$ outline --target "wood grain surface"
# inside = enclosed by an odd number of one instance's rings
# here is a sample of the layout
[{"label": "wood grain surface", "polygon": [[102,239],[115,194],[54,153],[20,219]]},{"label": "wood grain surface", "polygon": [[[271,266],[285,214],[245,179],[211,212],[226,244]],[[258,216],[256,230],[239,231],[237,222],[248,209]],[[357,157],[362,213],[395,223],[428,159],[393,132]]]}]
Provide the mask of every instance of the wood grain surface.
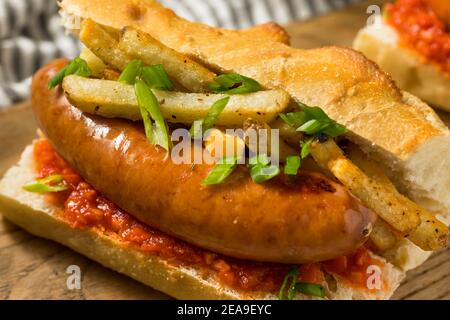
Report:
[{"label": "wood grain surface", "polygon": [[[167,299],[167,296],[106,268],[58,244],[32,236],[0,217],[0,299]],[[366,9],[369,4],[379,4],[385,1],[372,0],[307,22],[290,24],[287,29],[292,36],[292,44],[298,47],[309,48],[332,44],[350,45],[355,33],[364,25],[367,18]],[[450,299],[450,249],[435,253],[422,267],[409,272],[404,282],[394,295],[393,299]],[[13,164],[17,161],[21,151],[36,135],[36,126],[28,101],[19,105],[0,110],[0,177]],[[81,269],[82,275],[81,290],[68,290],[66,284],[68,275],[65,270],[71,265],[78,265]],[[441,117],[450,123],[450,114],[440,113]]]}]

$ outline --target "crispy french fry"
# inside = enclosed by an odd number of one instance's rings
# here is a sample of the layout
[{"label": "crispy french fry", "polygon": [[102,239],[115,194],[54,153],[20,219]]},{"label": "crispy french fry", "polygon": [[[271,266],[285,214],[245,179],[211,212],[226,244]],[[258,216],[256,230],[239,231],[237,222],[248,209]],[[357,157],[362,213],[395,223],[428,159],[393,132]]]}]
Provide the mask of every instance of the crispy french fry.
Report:
[{"label": "crispy french fry", "polygon": [[162,64],[169,75],[178,81],[180,84],[191,92],[210,92],[208,85],[213,82],[216,75],[204,67],[186,56],[167,47],[146,33],[130,27],[126,27],[121,34],[119,44],[119,48],[124,52],[133,57],[142,60],[146,65]]},{"label": "crispy french fry", "polygon": [[449,230],[447,226],[436,218],[434,215],[427,211],[422,210],[420,214],[420,219],[421,223],[417,229],[413,231],[408,235],[408,239],[415,244],[421,248],[427,251],[432,251],[440,249],[447,247],[449,240]]},{"label": "crispy french fry", "polygon": [[[419,212],[420,222],[419,226],[406,237],[424,250],[435,250],[446,247],[448,241],[449,233],[447,226],[434,217],[434,215],[418,206],[415,202],[410,201],[410,205],[415,208]],[[349,158],[367,175],[388,190],[397,195],[399,194],[396,188],[380,167],[373,161],[372,161],[365,156],[361,150],[354,146],[351,146],[347,151]],[[387,234],[387,229],[384,236],[393,238]]]},{"label": "crispy french fry", "polygon": [[[245,142],[249,149],[256,154],[260,154],[265,153],[271,156],[273,152],[272,147],[272,139],[276,139],[275,144],[279,145],[278,146],[278,157],[281,162],[285,162],[287,156],[291,155],[295,155],[300,153],[287,144],[281,139],[272,136],[271,132],[271,128],[267,123],[250,118],[244,122],[243,126],[244,132]],[[257,138],[263,138],[261,139],[266,141],[261,141]]]},{"label": "crispy french fry", "polygon": [[399,238],[395,233],[389,226],[387,223],[380,219],[378,219],[375,223],[371,233],[370,234],[370,238],[378,250],[383,251],[387,250],[393,247],[397,242]]},{"label": "crispy french fry", "polygon": [[97,78],[102,78],[105,70],[106,66],[102,60],[95,55],[92,51],[87,48],[83,48],[80,54],[80,58],[81,58],[86,61],[92,72],[92,76],[96,77]]},{"label": "crispy french fry", "polygon": [[[141,117],[133,86],[113,81],[85,78],[78,76],[72,75],[64,78],[63,83],[63,88],[69,101],[83,111],[111,118],[117,117],[140,121]],[[240,95],[233,95],[225,109],[217,119],[216,124],[224,126],[241,126],[247,118],[252,118],[261,121],[272,121],[288,104],[290,98],[283,90],[272,90]],[[153,90],[160,103],[162,113],[169,122],[190,124],[194,121],[205,117],[213,103],[227,95],[222,94],[211,94],[187,93]]]},{"label": "crispy french fry", "polygon": [[133,59],[118,47],[118,32],[111,32],[111,30],[96,23],[89,19],[88,19],[83,22],[80,32],[79,38],[84,44],[87,47],[106,64],[118,70],[123,70],[128,63]]},{"label": "crispy french fry", "polygon": [[126,28],[122,33],[118,30],[107,28],[88,19],[83,22],[79,36],[80,40],[98,57],[108,65],[120,71],[124,69],[129,62],[134,59],[140,59],[146,64],[150,65],[159,64],[163,64],[167,72],[175,81],[176,86],[179,84],[186,89],[193,92],[208,92],[210,83],[214,81],[215,74],[196,62],[181,54],[165,46],[147,34],[131,28]]},{"label": "crispy french fry", "polygon": [[328,168],[336,177],[340,181],[350,189],[364,204],[375,212],[386,222],[393,228],[409,238],[414,243],[424,250],[430,251],[445,247],[449,236],[449,231],[447,227],[426,210],[420,207],[415,203],[399,193],[387,177],[380,173],[373,164],[365,167],[369,175],[368,176],[345,156],[333,140],[329,139],[328,141],[322,143],[314,142],[311,146],[311,152],[315,160],[320,166]]},{"label": "crispy french fry", "polygon": [[378,214],[384,220],[395,229],[405,234],[410,232],[417,228],[420,222],[418,210],[407,198],[399,194],[395,194],[384,187],[379,183],[365,175],[360,169],[344,156],[341,150],[332,139],[328,139],[325,143],[313,142],[311,146],[311,154],[319,165],[330,170],[338,180],[350,189],[353,194],[357,197],[368,207]]}]

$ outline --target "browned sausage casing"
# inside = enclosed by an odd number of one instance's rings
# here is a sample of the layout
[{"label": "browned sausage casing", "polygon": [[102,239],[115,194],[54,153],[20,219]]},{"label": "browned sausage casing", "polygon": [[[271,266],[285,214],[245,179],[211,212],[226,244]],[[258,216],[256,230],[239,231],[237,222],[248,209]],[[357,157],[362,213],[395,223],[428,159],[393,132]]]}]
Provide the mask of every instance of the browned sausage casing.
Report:
[{"label": "browned sausage casing", "polygon": [[319,174],[302,172],[294,184],[288,183],[281,177],[261,185],[252,182],[245,168],[233,175],[229,182],[220,186],[204,187],[201,183],[211,169],[210,165],[175,165],[161,148],[149,144],[140,125],[120,119],[107,119],[85,114],[69,104],[59,87],[52,90],[47,89],[48,81],[67,61],[58,60],[41,69],[33,78],[32,99],[34,110],[39,126],[60,155],[67,161],[90,183],[108,198],[143,222],[166,233],[212,251],[235,257],[253,260],[287,263],[304,263],[324,260],[351,253],[365,241],[375,219],[374,214],[363,206],[342,186]]}]

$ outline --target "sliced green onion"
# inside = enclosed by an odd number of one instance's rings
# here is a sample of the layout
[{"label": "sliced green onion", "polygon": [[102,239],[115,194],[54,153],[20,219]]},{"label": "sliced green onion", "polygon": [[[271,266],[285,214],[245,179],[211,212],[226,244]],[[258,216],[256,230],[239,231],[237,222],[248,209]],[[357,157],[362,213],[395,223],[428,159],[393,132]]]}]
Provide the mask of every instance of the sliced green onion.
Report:
[{"label": "sliced green onion", "polygon": [[307,115],[308,119],[327,120],[331,121],[331,120],[328,116],[321,108],[317,107],[311,107],[304,104],[302,104],[302,111]]},{"label": "sliced green onion", "polygon": [[64,77],[72,74],[87,77],[91,76],[92,72],[87,63],[87,62],[79,57],[77,57],[63,68],[53,77],[49,80],[48,84],[48,88],[51,89],[58,85],[62,82]]},{"label": "sliced green onion", "polygon": [[238,94],[242,94],[254,92],[262,90],[262,86],[255,80],[244,76],[239,74],[225,74],[216,77],[214,83],[210,84],[210,88],[213,92],[217,93]]},{"label": "sliced green onion", "polygon": [[[171,144],[168,129],[160,109],[159,104],[157,99],[149,87],[145,83],[142,79],[137,79],[135,85],[135,92],[140,109],[143,116],[144,125],[147,137],[150,143],[159,145],[169,151]],[[156,123],[152,123],[151,119]]]},{"label": "sliced green onion", "polygon": [[284,173],[287,175],[297,175],[299,169],[301,164],[301,158],[298,156],[293,155],[287,157],[284,169]]},{"label": "sliced green onion", "polygon": [[279,300],[286,300],[285,292],[287,284],[291,278],[291,282],[288,289],[288,294],[287,299],[292,300],[295,296],[296,290],[296,286],[298,275],[299,272],[297,267],[291,267],[288,271],[282,283],[278,296]]},{"label": "sliced green onion", "polygon": [[203,185],[211,185],[220,184],[224,182],[227,177],[231,174],[236,167],[238,161],[240,157],[235,156],[233,157],[228,157],[221,160],[216,164],[212,170],[208,175],[202,182]]},{"label": "sliced green onion", "polygon": [[228,103],[230,99],[230,97],[226,97],[224,98],[219,100],[214,103],[209,110],[208,113],[203,122],[203,130],[205,131],[213,127],[217,119]]},{"label": "sliced green onion", "polygon": [[62,184],[63,180],[62,175],[55,174],[44,178],[25,184],[22,188],[27,191],[37,193],[59,192],[67,189],[66,185]]},{"label": "sliced green onion", "polygon": [[66,69],[65,75],[72,75],[72,74],[84,77],[88,77],[91,76],[92,72],[86,61],[79,57],[76,57],[68,66],[67,71]]},{"label": "sliced green onion", "polygon": [[280,118],[285,122],[291,126],[294,127],[298,127],[302,125],[306,122],[308,121],[308,119],[307,115],[303,112],[290,112],[292,113],[282,114],[284,113],[279,114]]},{"label": "sliced green onion", "polygon": [[313,138],[310,138],[304,142],[301,142],[301,158],[304,159],[310,154],[310,147],[313,140]]},{"label": "sliced green onion", "polygon": [[261,155],[254,156],[249,159],[249,165],[258,165],[267,166],[270,162],[268,158],[267,154],[259,154]]},{"label": "sliced green onion", "polygon": [[256,183],[262,183],[271,179],[277,176],[280,172],[279,167],[274,165],[270,165],[269,166],[270,162],[266,154],[262,154],[253,157],[249,159],[248,165],[250,173],[252,180]]},{"label": "sliced green onion", "polygon": [[310,107],[300,102],[298,103],[302,110],[298,112],[293,112],[279,115],[281,119],[291,126],[297,127],[297,131],[303,132],[308,135],[315,135],[324,133],[333,138],[335,138],[347,132],[347,130],[344,126],[340,125],[328,117],[328,116],[321,108],[317,107]]},{"label": "sliced green onion", "polygon": [[133,85],[131,84],[135,84],[137,78],[141,75],[143,64],[141,60],[135,59],[128,63],[126,67],[124,69],[119,77],[118,81],[122,83],[128,84]]},{"label": "sliced green onion", "polygon": [[203,129],[202,131],[203,125],[203,120],[198,120],[194,121],[189,131],[190,136],[194,139],[197,140],[202,138],[203,134]]},{"label": "sliced green onion", "polygon": [[[228,103],[231,97],[226,97],[216,101],[210,108],[204,120],[200,120],[202,125],[201,128],[201,132],[202,134],[206,131],[212,128],[217,119]],[[194,122],[189,131],[192,137],[198,137],[199,135],[198,131],[200,127],[198,121]]]},{"label": "sliced green onion", "polygon": [[142,69],[142,79],[152,88],[169,91],[173,90],[173,84],[164,68],[162,64],[147,66]]},{"label": "sliced green onion", "polygon": [[292,300],[295,298],[295,294],[298,292],[311,296],[317,296],[315,297],[325,298],[325,290],[322,285],[303,282],[297,282],[298,277],[299,273],[298,267],[294,266],[289,269],[282,283],[278,296],[279,300],[286,300],[286,296],[285,294],[287,285],[289,281],[291,281],[288,290],[287,300]]},{"label": "sliced green onion", "polygon": [[319,120],[313,119],[308,121],[298,128],[297,127],[297,131],[303,132],[309,135],[317,134],[319,133],[330,125],[330,123],[326,121],[322,120]]},{"label": "sliced green onion", "polygon": [[325,290],[323,286],[318,284],[307,283],[303,282],[297,282],[295,286],[296,290],[297,291],[310,296],[314,296],[322,298],[326,297],[325,296]]},{"label": "sliced green onion", "polygon": [[333,123],[323,130],[323,134],[324,133],[333,138],[335,138],[341,135],[346,133],[348,131],[345,127],[340,125],[341,124]]},{"label": "sliced green onion", "polygon": [[280,172],[280,170],[278,166],[273,165],[267,166],[259,165],[255,165],[250,167],[250,173],[251,177],[254,182],[259,184],[267,181],[277,176]]},{"label": "sliced green onion", "polygon": [[64,77],[65,77],[65,73],[68,67],[68,65],[67,65],[61,69],[58,73],[49,80],[48,84],[48,88],[51,89],[55,87],[62,82]]},{"label": "sliced green onion", "polygon": [[151,144],[155,144],[155,140],[153,132],[153,124],[151,116],[143,104],[140,104],[139,107],[140,113],[143,120],[145,134],[147,138],[147,139]]}]

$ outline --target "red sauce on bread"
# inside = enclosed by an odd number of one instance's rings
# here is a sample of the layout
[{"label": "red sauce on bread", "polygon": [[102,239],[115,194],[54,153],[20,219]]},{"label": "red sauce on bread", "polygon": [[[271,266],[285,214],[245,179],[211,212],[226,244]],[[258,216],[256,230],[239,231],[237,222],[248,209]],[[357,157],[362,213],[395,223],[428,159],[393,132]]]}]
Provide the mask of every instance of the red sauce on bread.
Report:
[{"label": "red sauce on bread", "polygon": [[450,33],[444,21],[439,18],[436,12],[423,0],[397,0],[395,3],[386,5],[386,21],[397,30],[400,36],[401,44],[414,50],[420,54],[426,61],[431,62],[440,67],[445,73],[450,73]]},{"label": "red sauce on bread", "polygon": [[[65,220],[74,228],[96,228],[100,231],[120,239],[124,244],[137,248],[143,252],[163,258],[173,265],[196,266],[207,276],[212,275],[221,284],[235,289],[254,292],[259,291],[277,293],[290,266],[272,263],[263,263],[236,259],[211,252],[189,244],[152,228],[140,222],[104,197],[78,175],[54,150],[47,140],[41,139],[34,144],[34,155],[37,163],[38,171],[37,178],[42,178],[52,174],[60,174],[69,188],[65,191],[46,195],[49,201],[62,207],[60,218]],[[347,257],[343,257],[325,262],[299,265],[299,280],[310,283],[323,284],[325,280],[324,270],[337,274],[347,279],[355,287],[366,288],[367,276],[367,266],[371,264],[383,265],[381,261],[372,258],[366,249],[362,247],[355,253]]]}]

